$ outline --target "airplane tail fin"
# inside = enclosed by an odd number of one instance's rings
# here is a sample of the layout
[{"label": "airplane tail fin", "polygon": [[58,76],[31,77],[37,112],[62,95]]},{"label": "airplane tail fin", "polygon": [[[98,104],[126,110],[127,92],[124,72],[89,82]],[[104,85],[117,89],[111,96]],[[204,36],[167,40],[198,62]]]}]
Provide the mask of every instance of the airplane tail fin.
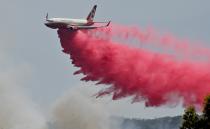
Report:
[{"label": "airplane tail fin", "polygon": [[88,22],[89,21],[93,21],[95,14],[97,6],[98,5],[94,5],[94,6],[91,11],[87,17]]}]

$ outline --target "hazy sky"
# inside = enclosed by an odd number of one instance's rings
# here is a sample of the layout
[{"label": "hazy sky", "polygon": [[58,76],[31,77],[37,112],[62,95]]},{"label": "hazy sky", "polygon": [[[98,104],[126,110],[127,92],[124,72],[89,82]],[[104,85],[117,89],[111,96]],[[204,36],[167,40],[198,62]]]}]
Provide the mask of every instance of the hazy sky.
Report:
[{"label": "hazy sky", "polygon": [[[114,0],[62,0],[58,1],[46,0],[36,0],[32,1],[28,0],[20,0],[16,1],[8,0],[1,0],[0,9],[1,22],[0,27],[0,71],[18,71],[17,77],[20,73],[23,77],[20,82],[24,87],[26,94],[45,111],[52,103],[68,89],[87,84],[79,82],[80,77],[72,75],[75,70],[70,61],[69,56],[62,53],[58,36],[56,31],[45,27],[43,23],[47,12],[49,13],[49,17],[85,18],[94,4],[98,4],[96,15],[96,19],[101,20],[111,20],[115,23],[129,25],[136,25],[142,28],[153,27],[162,32],[169,32],[174,34],[181,38],[203,41],[210,44],[210,7],[209,9],[210,1],[208,0],[154,0]],[[110,100],[106,102],[107,108],[108,109],[116,114],[131,117],[139,117],[143,118],[150,117],[155,117],[180,114],[183,110],[181,107],[171,108],[171,109],[162,107],[158,109],[148,109],[143,106],[143,104],[130,104],[128,100],[114,102]],[[91,85],[90,83],[86,85]]]}]

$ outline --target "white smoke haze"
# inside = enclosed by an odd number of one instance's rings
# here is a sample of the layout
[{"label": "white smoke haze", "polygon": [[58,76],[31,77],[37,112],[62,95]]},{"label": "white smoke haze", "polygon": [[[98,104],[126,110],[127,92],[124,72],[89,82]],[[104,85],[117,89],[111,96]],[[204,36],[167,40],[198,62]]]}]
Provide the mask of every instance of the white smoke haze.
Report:
[{"label": "white smoke haze", "polygon": [[[94,92],[95,86],[93,89],[87,88],[84,86],[78,88],[72,89],[56,101],[52,109],[51,115],[53,119],[47,119],[45,115],[41,112],[36,104],[34,104],[24,90],[24,87],[30,87],[30,86],[23,84],[30,80],[31,69],[30,64],[25,63],[20,60],[20,62],[15,62],[12,51],[15,46],[15,44],[12,38],[8,38],[6,33],[1,37],[0,46],[0,108],[0,129],[45,129],[49,128],[46,122],[54,122],[56,128],[63,129],[117,129],[117,125],[110,124],[110,116],[108,112],[103,108],[104,105],[96,100],[92,95],[98,92]],[[81,85],[87,85],[86,83]]]},{"label": "white smoke haze", "polygon": [[47,128],[51,129],[47,124],[49,121],[55,125],[55,128],[63,129],[117,129],[117,126],[113,124],[110,124],[110,116],[108,112],[104,109],[102,103],[98,102],[93,96],[96,92],[92,89],[83,87],[72,89],[61,97],[57,99],[53,105],[51,115],[53,119],[46,119],[46,114],[43,114],[38,108],[36,104],[34,104],[24,90],[25,83],[30,79],[31,70],[30,66],[25,63],[13,65],[12,57],[6,51],[2,51],[2,55],[0,55],[0,102],[0,129],[47,129]]},{"label": "white smoke haze", "polygon": [[52,109],[52,121],[55,128],[64,129],[111,129],[115,128],[116,129],[116,127],[111,126],[110,116],[108,112],[102,107],[104,106],[100,104],[95,101],[95,97],[92,96],[94,92],[91,93],[87,88],[83,87],[81,87],[81,89],[72,90],[68,92],[56,101],[56,102]]},{"label": "white smoke haze", "polygon": [[24,65],[17,65],[13,66],[9,60],[9,58],[8,54],[4,53],[5,54],[1,56],[0,65],[0,128],[3,129],[45,129],[46,127],[46,122],[44,117],[37,109],[36,105],[32,103],[28,96],[23,92],[23,87],[21,84],[27,80],[30,69],[27,65],[23,64]]},{"label": "white smoke haze", "polygon": [[37,107],[24,92],[22,84],[27,80],[30,73],[30,68],[26,65],[13,66],[8,64],[8,66],[0,69],[0,128],[3,129],[45,129],[49,128],[46,122],[52,122],[56,128],[63,129],[116,129],[110,123],[110,115],[103,107],[104,105],[97,99],[92,96],[97,92],[92,89],[83,86],[75,88],[76,89],[71,89],[65,94],[60,98],[58,98],[55,102],[51,112],[52,119],[47,120],[43,114],[39,111]]}]

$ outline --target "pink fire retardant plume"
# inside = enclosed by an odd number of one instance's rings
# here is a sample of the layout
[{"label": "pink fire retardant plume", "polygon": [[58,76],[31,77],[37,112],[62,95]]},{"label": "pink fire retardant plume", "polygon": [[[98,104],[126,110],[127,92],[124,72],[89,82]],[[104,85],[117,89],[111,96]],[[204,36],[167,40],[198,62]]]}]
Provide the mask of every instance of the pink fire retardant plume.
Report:
[{"label": "pink fire retardant plume", "polygon": [[201,46],[202,42],[196,41],[198,42],[193,42],[186,39],[179,39],[169,33],[162,35],[151,27],[147,29],[143,30],[139,29],[139,27],[131,27],[123,26],[115,24],[113,26],[113,23],[109,29],[106,28],[102,30],[102,31],[107,34],[104,36],[111,37],[118,37],[122,39],[135,39],[139,41],[140,43],[145,44],[153,45],[158,46],[164,48],[170,49],[183,55],[194,56],[206,56],[210,57],[210,49]]},{"label": "pink fire retardant plume", "polygon": [[[132,29],[122,29],[125,31],[116,30],[119,32],[110,32],[102,29],[91,31],[77,31],[71,32],[67,30],[58,30],[59,37],[63,48],[63,52],[69,54],[72,60],[73,65],[80,68],[75,74],[83,73],[85,77],[80,80],[85,81],[95,81],[99,84],[107,84],[109,87],[99,92],[98,96],[108,95],[108,94],[112,95],[113,100],[131,96],[133,98],[133,102],[145,101],[146,106],[160,106],[166,104],[175,104],[179,102],[178,100],[182,99],[184,106],[192,105],[201,106],[203,99],[210,91],[210,70],[208,61],[202,62],[195,61],[191,62],[186,60],[179,60],[168,55],[155,52],[141,48],[135,48],[112,40],[113,36],[124,33],[129,30],[130,36],[132,33]],[[99,37],[101,32],[104,32],[105,37],[109,37],[104,39]],[[171,40],[164,40],[165,44],[170,44]],[[144,35],[141,39],[145,39]]]}]

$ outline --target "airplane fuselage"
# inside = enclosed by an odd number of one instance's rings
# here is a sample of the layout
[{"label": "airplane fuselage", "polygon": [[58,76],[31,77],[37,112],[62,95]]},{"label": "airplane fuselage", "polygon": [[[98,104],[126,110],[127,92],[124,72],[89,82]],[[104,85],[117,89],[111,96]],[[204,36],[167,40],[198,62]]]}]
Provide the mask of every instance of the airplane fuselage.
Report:
[{"label": "airplane fuselage", "polygon": [[93,25],[93,22],[89,22],[88,20],[84,19],[76,19],[60,18],[50,18],[52,19],[47,19],[47,22],[44,24],[48,27],[54,29],[62,28],[65,29],[67,28],[74,29],[78,26],[89,26]]},{"label": "airplane fuselage", "polygon": [[[86,19],[77,19],[61,18],[50,18],[49,20],[48,16],[48,12],[46,16],[46,21],[45,25],[50,28],[55,29],[63,29],[74,30],[74,31],[78,30],[91,29],[95,29],[109,26],[109,25],[111,21],[107,22],[95,22],[93,19],[95,15],[97,5],[94,5],[92,9],[88,15]],[[95,23],[106,23],[106,25],[96,26]]]}]

